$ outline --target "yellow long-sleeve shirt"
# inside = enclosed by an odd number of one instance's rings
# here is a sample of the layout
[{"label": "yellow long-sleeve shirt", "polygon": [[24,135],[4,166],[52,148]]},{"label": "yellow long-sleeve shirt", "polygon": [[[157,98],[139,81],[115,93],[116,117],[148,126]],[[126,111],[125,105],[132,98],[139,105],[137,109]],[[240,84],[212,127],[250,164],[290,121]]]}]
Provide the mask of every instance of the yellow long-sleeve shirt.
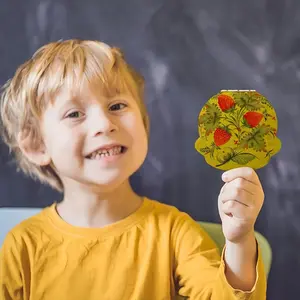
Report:
[{"label": "yellow long-sleeve shirt", "polygon": [[145,198],[141,207],[130,216],[114,224],[101,228],[81,228],[70,225],[61,219],[55,210],[55,204],[43,210],[38,214],[24,221],[11,230],[5,240],[0,253],[0,300],[7,300],[129,300],[162,300],[175,299],[176,292],[191,299],[216,300],[262,300],[266,299],[266,281],[260,251],[257,263],[257,280],[251,292],[236,291],[228,284],[224,272],[225,266],[223,258],[219,254],[216,246],[209,237],[191,217],[173,207]]}]

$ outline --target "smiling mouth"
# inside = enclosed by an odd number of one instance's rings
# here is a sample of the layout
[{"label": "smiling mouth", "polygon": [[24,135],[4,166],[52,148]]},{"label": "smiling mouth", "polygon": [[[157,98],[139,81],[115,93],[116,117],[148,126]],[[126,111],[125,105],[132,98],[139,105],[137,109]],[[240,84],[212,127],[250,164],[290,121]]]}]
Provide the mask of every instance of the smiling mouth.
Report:
[{"label": "smiling mouth", "polygon": [[107,157],[111,157],[120,155],[126,152],[127,148],[123,146],[115,146],[108,149],[101,149],[96,151],[85,157],[92,160],[96,160]]}]

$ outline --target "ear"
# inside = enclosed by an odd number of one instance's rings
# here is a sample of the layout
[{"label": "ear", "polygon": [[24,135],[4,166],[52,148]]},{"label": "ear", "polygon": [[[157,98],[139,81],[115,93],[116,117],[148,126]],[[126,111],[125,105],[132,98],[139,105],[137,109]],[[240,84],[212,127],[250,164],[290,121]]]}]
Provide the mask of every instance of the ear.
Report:
[{"label": "ear", "polygon": [[33,134],[32,131],[26,131],[24,132],[19,134],[17,140],[18,138],[18,143],[20,148],[22,152],[26,157],[29,161],[36,165],[42,166],[46,166],[50,164],[51,162],[51,158],[47,151],[46,147],[41,139],[36,139]]}]

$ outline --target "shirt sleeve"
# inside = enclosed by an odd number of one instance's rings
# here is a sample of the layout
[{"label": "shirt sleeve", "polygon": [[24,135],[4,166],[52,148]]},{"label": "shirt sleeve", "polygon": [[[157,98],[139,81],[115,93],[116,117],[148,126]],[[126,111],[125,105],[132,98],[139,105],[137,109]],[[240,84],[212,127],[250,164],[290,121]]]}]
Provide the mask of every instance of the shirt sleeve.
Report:
[{"label": "shirt sleeve", "polygon": [[19,245],[14,235],[10,232],[8,233],[0,250],[0,299],[7,300],[24,300],[23,289],[23,276],[21,271],[24,258],[26,257],[25,252]]},{"label": "shirt sleeve", "polygon": [[199,224],[186,214],[183,214],[177,221],[173,231],[173,240],[175,252],[175,279],[178,285],[178,292],[180,296],[187,297],[191,300],[218,300],[222,299],[231,300],[254,300],[258,299],[262,300],[266,300],[266,278],[260,250],[258,246],[258,257],[256,267],[256,281],[251,291],[243,291],[233,288],[228,282],[225,273],[224,248],[221,256],[216,245],[205,231],[201,228]]}]

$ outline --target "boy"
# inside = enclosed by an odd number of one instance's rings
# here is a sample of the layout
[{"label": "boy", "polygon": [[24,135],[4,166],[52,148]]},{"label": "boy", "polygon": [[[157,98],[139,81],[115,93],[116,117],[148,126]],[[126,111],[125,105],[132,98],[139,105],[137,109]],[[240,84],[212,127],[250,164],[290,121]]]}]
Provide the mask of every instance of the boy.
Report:
[{"label": "boy", "polygon": [[224,185],[219,196],[219,210],[226,239],[226,246],[220,259],[216,246],[205,232],[186,214],[172,207],[138,195],[130,187],[129,178],[142,164],[147,154],[149,125],[148,118],[143,100],[143,78],[127,64],[121,52],[103,43],[94,41],[67,40],[48,44],[37,51],[32,58],[19,68],[11,81],[5,85],[1,101],[1,119],[3,123],[3,138],[16,157],[20,167],[25,173],[50,185],[63,193],[63,201],[56,203],[12,229],[7,236],[0,253],[0,299],[48,300],[61,299],[84,300],[161,300],[174,299],[177,294],[190,299],[216,300],[245,299],[266,299],[266,280],[260,252],[254,236],[254,224],[263,203],[264,195],[260,182],[255,172],[248,168],[235,169],[223,174]]}]

